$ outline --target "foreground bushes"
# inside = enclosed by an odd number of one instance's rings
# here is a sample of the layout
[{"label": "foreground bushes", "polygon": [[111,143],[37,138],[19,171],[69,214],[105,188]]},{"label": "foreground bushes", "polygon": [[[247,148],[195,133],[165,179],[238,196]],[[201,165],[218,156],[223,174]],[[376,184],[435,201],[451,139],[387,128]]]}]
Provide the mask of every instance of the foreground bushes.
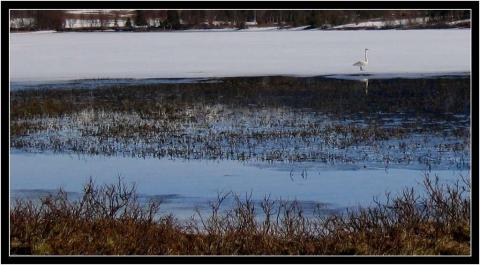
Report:
[{"label": "foreground bushes", "polygon": [[[77,200],[69,199],[66,192],[62,191],[42,199],[40,203],[32,201],[19,200],[10,208],[11,228],[11,254],[125,254],[148,255],[152,254],[169,255],[242,255],[246,254],[269,255],[311,255],[351,255],[355,254],[378,255],[407,255],[470,254],[470,183],[463,176],[459,182],[452,184],[440,184],[438,179],[427,175],[424,181],[425,192],[421,196],[412,189],[407,189],[392,199],[388,194],[385,202],[376,201],[373,207],[356,209],[344,213],[325,216],[317,213],[312,217],[306,217],[299,203],[275,201],[266,198],[260,203],[255,203],[248,195],[244,198],[234,194],[221,194],[211,205],[211,214],[207,217],[200,214],[188,221],[181,222],[172,216],[158,216],[160,203],[152,200],[146,205],[139,202],[134,186],[127,186],[119,180],[116,184],[99,186],[91,181],[85,185],[82,197]],[[224,211],[220,207],[229,196],[234,199],[234,206]]]}]

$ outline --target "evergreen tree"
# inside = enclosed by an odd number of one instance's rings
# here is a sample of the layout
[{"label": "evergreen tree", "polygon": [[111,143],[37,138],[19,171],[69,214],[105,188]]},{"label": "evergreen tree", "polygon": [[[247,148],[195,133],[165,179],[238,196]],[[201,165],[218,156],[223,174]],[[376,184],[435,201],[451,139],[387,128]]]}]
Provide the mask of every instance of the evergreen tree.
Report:
[{"label": "evergreen tree", "polygon": [[37,30],[49,30],[47,29],[61,30],[64,28],[65,20],[64,11],[58,10],[38,10],[34,12],[35,25]]},{"label": "evergreen tree", "polygon": [[128,17],[125,24],[125,27],[130,28],[132,27],[131,19]]},{"label": "evergreen tree", "polygon": [[173,30],[178,29],[181,27],[178,11],[176,10],[168,10],[167,13],[167,17],[166,22],[168,27]]},{"label": "evergreen tree", "polygon": [[136,10],[135,13],[135,24],[138,26],[144,26],[148,25],[146,20],[144,11],[142,10]]}]

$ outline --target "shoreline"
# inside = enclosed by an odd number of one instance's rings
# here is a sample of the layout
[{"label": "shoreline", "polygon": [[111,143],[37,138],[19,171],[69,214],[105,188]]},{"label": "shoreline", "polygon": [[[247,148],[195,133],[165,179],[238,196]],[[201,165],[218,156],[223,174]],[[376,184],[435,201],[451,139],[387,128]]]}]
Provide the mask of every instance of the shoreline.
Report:
[{"label": "shoreline", "polygon": [[[460,71],[456,72],[442,72],[420,73],[371,73],[345,74],[307,75],[285,75],[279,74],[251,76],[216,76],[194,77],[161,77],[139,78],[108,78],[110,77],[100,78],[68,79],[62,80],[24,80],[14,81],[10,80],[10,91],[15,91],[27,89],[42,88],[55,88],[60,87],[77,88],[88,88],[103,87],[111,85],[134,85],[175,84],[183,84],[202,83],[223,82],[224,80],[235,79],[277,78],[314,79],[331,79],[366,82],[365,81],[396,79],[427,79],[450,78],[470,78],[471,72]],[[95,83],[99,83],[97,86]]]}]

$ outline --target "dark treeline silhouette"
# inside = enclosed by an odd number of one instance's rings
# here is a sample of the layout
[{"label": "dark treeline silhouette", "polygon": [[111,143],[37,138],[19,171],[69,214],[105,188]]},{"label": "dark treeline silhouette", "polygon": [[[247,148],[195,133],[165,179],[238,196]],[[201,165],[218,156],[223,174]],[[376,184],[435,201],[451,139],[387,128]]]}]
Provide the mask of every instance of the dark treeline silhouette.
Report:
[{"label": "dark treeline silhouette", "polygon": [[368,20],[378,20],[387,21],[397,19],[413,20],[419,18],[425,18],[424,22],[428,24],[445,24],[446,22],[470,18],[470,10],[115,10],[111,11],[93,10],[86,12],[75,12],[59,10],[11,10],[11,29],[16,30],[64,30],[73,28],[70,21],[80,20],[90,22],[85,27],[91,29],[102,29],[109,28],[124,29],[145,28],[169,30],[192,28],[203,28],[230,27],[243,28],[249,25],[260,25],[269,26],[274,25],[282,27],[299,26],[308,26],[324,28],[347,23],[356,23]]}]

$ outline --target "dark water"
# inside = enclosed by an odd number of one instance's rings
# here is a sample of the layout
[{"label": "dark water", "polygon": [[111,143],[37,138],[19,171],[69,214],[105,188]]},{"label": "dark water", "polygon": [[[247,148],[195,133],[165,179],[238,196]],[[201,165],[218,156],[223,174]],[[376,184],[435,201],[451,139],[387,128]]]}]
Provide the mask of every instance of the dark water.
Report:
[{"label": "dark water", "polygon": [[112,86],[127,85],[142,85],[165,84],[179,84],[192,83],[215,82],[207,78],[166,78],[158,79],[154,78],[146,79],[139,79],[127,78],[125,79],[89,79],[73,80],[50,82],[37,82],[33,81],[13,82],[10,85],[10,90],[13,91],[38,89],[76,89],[74,88],[83,89],[87,88],[92,89]]}]

